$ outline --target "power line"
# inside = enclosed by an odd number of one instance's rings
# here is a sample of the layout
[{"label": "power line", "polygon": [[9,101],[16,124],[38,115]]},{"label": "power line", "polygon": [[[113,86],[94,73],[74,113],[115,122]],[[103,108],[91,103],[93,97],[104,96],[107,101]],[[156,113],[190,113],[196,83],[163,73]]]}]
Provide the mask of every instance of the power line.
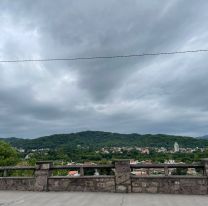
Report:
[{"label": "power line", "polygon": [[204,52],[208,52],[208,49],[201,49],[197,50],[191,50],[181,51],[167,52],[149,53],[132,54],[124,55],[106,56],[100,56],[84,57],[66,58],[55,58],[37,59],[25,59],[7,60],[0,60],[0,63],[13,63],[30,62],[41,62],[58,61],[71,61],[86,60],[103,59],[107,59],[124,58],[140,57],[147,56],[152,56],[169,55],[181,54],[190,53],[195,53]]}]

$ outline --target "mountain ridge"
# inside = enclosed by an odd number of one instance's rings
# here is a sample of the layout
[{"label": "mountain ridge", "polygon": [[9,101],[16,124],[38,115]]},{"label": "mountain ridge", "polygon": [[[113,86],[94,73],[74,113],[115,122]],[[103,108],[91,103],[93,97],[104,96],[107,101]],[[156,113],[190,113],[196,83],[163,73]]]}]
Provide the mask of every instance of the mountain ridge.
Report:
[{"label": "mountain ridge", "polygon": [[0,140],[3,140],[11,144],[13,147],[27,149],[38,149],[42,148],[57,149],[62,147],[69,148],[77,148],[77,146],[83,147],[96,148],[106,147],[121,146],[130,146],[153,147],[166,147],[168,148],[173,147],[174,142],[178,142],[181,147],[188,147],[192,148],[197,147],[208,147],[208,140],[185,136],[181,136],[162,134],[136,134],[138,133],[125,134],[99,131],[85,131],[81,132],[65,134],[57,134],[35,138],[36,139],[25,139],[12,137],[10,138],[0,138]]}]

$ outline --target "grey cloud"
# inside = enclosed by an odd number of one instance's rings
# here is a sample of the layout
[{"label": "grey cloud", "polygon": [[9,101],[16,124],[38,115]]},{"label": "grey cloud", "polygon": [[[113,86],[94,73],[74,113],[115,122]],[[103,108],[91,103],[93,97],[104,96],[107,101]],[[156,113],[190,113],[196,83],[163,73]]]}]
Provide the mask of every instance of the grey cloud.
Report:
[{"label": "grey cloud", "polygon": [[[31,137],[53,133],[77,131],[88,129],[125,132],[188,134],[199,135],[207,132],[207,82],[206,78],[208,74],[207,67],[206,54],[189,54],[170,56],[135,58],[128,59],[58,62],[15,64],[0,64],[0,136],[22,136]],[[99,2],[94,0],[80,1],[74,0],[48,1],[33,1],[23,0],[12,2],[8,0],[2,0],[0,4],[1,11],[0,20],[1,25],[0,32],[0,55],[1,59],[49,58],[103,56],[148,52],[201,49],[208,47],[207,41],[208,37],[207,11],[208,3],[202,0],[198,1],[158,0],[150,3],[146,1],[124,1],[112,0]]]}]

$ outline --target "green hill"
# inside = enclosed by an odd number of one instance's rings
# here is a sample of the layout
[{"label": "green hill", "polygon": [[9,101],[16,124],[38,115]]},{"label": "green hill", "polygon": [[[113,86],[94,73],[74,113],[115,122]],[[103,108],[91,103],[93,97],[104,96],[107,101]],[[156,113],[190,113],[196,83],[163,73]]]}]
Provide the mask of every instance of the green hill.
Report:
[{"label": "green hill", "polygon": [[174,142],[178,142],[181,147],[189,147],[193,148],[198,147],[208,147],[208,140],[203,139],[199,139],[191,137],[179,136],[159,134],[151,135],[153,134],[147,134],[143,135],[137,134],[123,134],[107,132],[93,131],[86,131],[82,132],[67,134],[56,134],[49,136],[40,137],[35,139],[8,138],[3,138],[1,139],[9,143],[13,146],[18,148],[29,149],[36,149],[45,148],[56,149],[64,146],[66,148],[74,148],[78,146],[85,147],[96,148],[118,146],[133,146],[154,147],[163,147],[172,148],[174,143]]}]

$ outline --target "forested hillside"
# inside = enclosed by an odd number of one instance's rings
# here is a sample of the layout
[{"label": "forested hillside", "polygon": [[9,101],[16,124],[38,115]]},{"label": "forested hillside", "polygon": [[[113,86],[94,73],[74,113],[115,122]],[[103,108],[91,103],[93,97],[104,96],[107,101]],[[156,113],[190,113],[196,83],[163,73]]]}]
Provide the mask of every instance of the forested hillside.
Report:
[{"label": "forested hillside", "polygon": [[86,131],[82,132],[67,134],[57,134],[49,136],[46,136],[34,139],[7,138],[2,138],[2,140],[9,142],[13,146],[18,148],[29,149],[34,149],[45,148],[56,149],[62,147],[69,148],[82,147],[99,148],[103,147],[122,146],[129,146],[166,147],[168,148],[173,147],[174,142],[178,142],[181,147],[208,147],[208,140],[203,139],[199,139],[191,137],[177,136],[168,135],[160,134],[153,135],[149,134],[144,135],[136,134],[123,134],[106,132],[94,131]]}]

